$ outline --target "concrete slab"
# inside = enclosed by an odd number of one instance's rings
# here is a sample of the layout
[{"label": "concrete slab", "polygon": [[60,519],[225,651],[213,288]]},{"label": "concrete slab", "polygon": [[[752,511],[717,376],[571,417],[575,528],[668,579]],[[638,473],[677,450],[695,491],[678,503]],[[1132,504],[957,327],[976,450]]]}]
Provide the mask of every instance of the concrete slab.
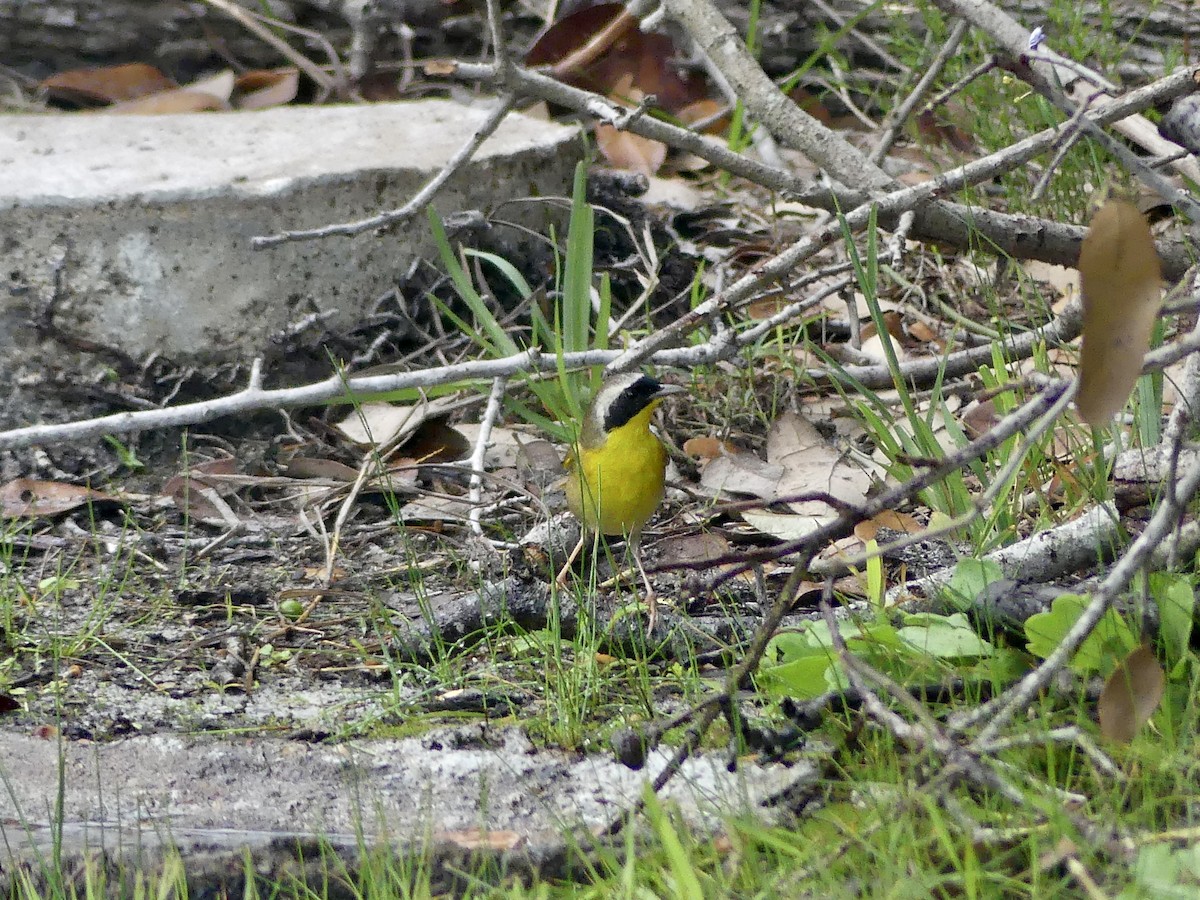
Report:
[{"label": "concrete slab", "polygon": [[[333,326],[354,322],[415,258],[432,253],[424,216],[389,233],[289,244],[258,252],[249,248],[252,236],[364,218],[404,204],[478,128],[488,111],[444,100],[335,107],[284,107],[266,111],[141,117],[77,114],[0,116],[0,361],[30,337],[30,322],[42,319],[52,304],[55,326],[84,343],[92,342],[139,360],[155,352],[182,363],[246,362],[290,324],[315,311],[337,310]],[[434,202],[442,212],[491,208],[508,198],[569,193],[572,168],[581,151],[574,129],[512,114]],[[536,204],[506,206],[503,217],[542,230],[548,210]]]},{"label": "concrete slab", "polygon": [[[48,858],[60,833],[65,869],[76,871],[80,861],[101,851],[126,863],[156,867],[162,847],[178,847],[189,871],[202,855],[208,860],[195,871],[238,872],[248,847],[262,875],[294,859],[298,841],[320,840],[350,858],[379,843],[415,848],[479,831],[505,834],[503,845],[537,854],[555,846],[565,831],[605,826],[641,797],[646,784],[666,763],[667,752],[654,752],[645,770],[634,773],[609,757],[536,749],[520,729],[470,725],[403,740],[367,740],[321,745],[267,738],[234,739],[149,735],[104,744],[58,743],[0,730],[0,834],[7,852],[0,855],[0,886],[7,890],[13,871],[37,871],[37,860]],[[772,818],[763,801],[779,793],[816,778],[813,765],[746,764],[731,774],[721,756],[707,755],[689,760],[663,794],[692,826],[708,832],[730,814]],[[60,752],[63,777],[61,833],[51,814],[59,796]]]}]

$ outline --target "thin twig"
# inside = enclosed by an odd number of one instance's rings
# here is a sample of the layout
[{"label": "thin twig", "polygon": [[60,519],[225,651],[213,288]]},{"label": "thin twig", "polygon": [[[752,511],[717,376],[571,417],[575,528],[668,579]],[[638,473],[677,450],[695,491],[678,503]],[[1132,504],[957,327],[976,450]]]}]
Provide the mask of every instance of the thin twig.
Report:
[{"label": "thin twig", "polygon": [[334,91],[337,85],[323,70],[294,49],[264,25],[249,11],[228,0],[202,0],[206,3],[222,11],[266,43],[273,47],[292,62],[322,88],[328,91]]},{"label": "thin twig", "polygon": [[905,100],[888,115],[886,125],[878,142],[869,157],[873,163],[879,164],[886,156],[916,105],[940,74],[948,61],[957,51],[969,27],[965,20],[956,23],[946,41],[931,61],[919,80]]},{"label": "thin twig", "polygon": [[484,471],[484,461],[491,436],[493,426],[499,416],[508,380],[506,376],[501,376],[494,379],[488,401],[480,423],[475,446],[469,460],[471,474],[469,482],[469,500],[471,507],[468,517],[469,527],[476,536],[482,537],[483,531],[480,522],[482,511],[481,499]]}]

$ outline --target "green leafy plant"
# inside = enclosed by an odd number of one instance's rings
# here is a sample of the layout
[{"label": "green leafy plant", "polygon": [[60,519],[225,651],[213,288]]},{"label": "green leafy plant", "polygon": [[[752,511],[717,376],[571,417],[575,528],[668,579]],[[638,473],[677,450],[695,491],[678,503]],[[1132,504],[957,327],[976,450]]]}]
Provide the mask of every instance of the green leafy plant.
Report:
[{"label": "green leafy plant", "polygon": [[[557,280],[562,303],[555,306],[553,323],[534,301],[531,287],[510,262],[494,254],[470,249],[462,250],[463,258],[473,258],[494,268],[506,280],[529,309],[531,320],[531,344],[557,356],[557,380],[548,380],[528,374],[524,379],[539,401],[544,413],[514,397],[506,398],[506,403],[518,416],[562,440],[575,439],[561,423],[577,421],[582,413],[586,388],[594,389],[601,375],[567,370],[563,355],[590,349],[607,349],[608,341],[607,325],[611,309],[611,295],[607,279],[601,279],[596,325],[592,326],[592,299],[594,232],[594,212],[586,200],[586,163],[576,166],[565,257],[561,261]],[[459,298],[468,308],[472,321],[466,320],[437,298],[433,298],[443,316],[469,336],[486,354],[495,358],[512,357],[527,349],[511,336],[477,290],[462,259],[454,252],[437,213],[429,208],[430,227],[444,267]]]},{"label": "green leafy plant", "polygon": [[[840,629],[849,650],[872,666],[910,683],[914,678],[935,680],[948,672],[986,674],[985,669],[975,669],[979,664],[1001,653],[994,645],[978,636],[964,615],[957,613],[947,616],[929,613],[901,615],[898,627],[881,615],[870,622],[842,622]],[[758,675],[758,684],[769,692],[807,699],[832,690],[844,689],[848,682],[834,650],[829,628],[824,622],[807,623],[803,630],[782,632],[771,640]]]}]

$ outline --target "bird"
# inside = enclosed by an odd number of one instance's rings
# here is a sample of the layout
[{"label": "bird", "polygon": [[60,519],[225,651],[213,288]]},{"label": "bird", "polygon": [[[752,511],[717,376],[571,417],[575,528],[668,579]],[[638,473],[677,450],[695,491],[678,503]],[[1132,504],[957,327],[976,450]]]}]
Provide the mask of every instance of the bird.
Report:
[{"label": "bird", "polygon": [[569,509],[584,527],[584,532],[556,579],[562,587],[571,566],[581,550],[588,532],[625,537],[645,586],[648,611],[648,631],[653,631],[657,618],[656,597],[642,562],[639,543],[642,529],[660,505],[664,496],[667,453],[660,439],[651,431],[650,420],[655,409],[665,396],[687,392],[681,387],[663,383],[643,373],[628,373],[611,377],[603,382],[585,411],[576,443],[567,458],[566,496]]}]

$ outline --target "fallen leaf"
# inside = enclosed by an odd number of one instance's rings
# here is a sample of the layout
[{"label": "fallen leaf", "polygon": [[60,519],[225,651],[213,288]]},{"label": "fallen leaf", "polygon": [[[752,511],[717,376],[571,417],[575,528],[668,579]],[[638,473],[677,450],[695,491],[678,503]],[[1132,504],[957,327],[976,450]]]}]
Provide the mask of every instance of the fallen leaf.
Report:
[{"label": "fallen leaf", "polygon": [[797,514],[783,514],[758,510],[746,510],[741,513],[743,520],[758,531],[784,541],[795,541],[806,537],[813,532],[837,519],[837,514],[829,513],[821,515]]},{"label": "fallen leaf", "polygon": [[50,98],[79,105],[102,105],[132,100],[148,95],[160,93],[177,87],[177,83],[153,66],[142,63],[131,63],[106,67],[70,70],[50,76],[41,82],[40,87]]},{"label": "fallen leaf", "polygon": [[205,490],[212,490],[218,495],[233,495],[236,491],[236,486],[213,479],[206,479],[205,475],[231,475],[239,472],[240,464],[235,457],[224,457],[196,464],[183,473],[172,477],[164,483],[161,493],[165,496],[172,498],[177,509],[188,518],[207,523],[225,523],[224,513],[206,495]]},{"label": "fallen leaf", "polygon": [[434,840],[451,843],[462,848],[474,850],[480,849],[504,851],[519,848],[524,842],[524,837],[516,832],[500,830],[488,830],[473,828],[456,831],[439,831],[434,833]]},{"label": "fallen leaf", "polygon": [[[938,112],[931,110],[922,113],[916,117],[917,130],[926,140],[944,147],[948,147],[963,153],[972,153],[975,146],[973,138],[965,129],[951,121],[939,121]],[[948,109],[941,107],[942,112],[959,113],[961,108]]]},{"label": "fallen leaf", "polygon": [[410,406],[376,402],[362,403],[334,427],[355,444],[366,447],[390,444],[399,446],[413,435],[425,421],[443,417],[455,404],[451,398],[436,398],[425,403]]},{"label": "fallen leaf", "polygon": [[711,436],[700,436],[687,439],[682,448],[685,454],[697,460],[710,460],[719,457],[722,453],[733,454],[738,452],[736,447]]},{"label": "fallen leaf", "polygon": [[1095,215],[1082,245],[1078,267],[1081,275],[1083,307],[1083,341],[1080,369],[1080,384],[1076,405],[1082,419],[1093,427],[1105,425],[1123,408],[1138,379],[1161,304],[1161,267],[1148,224],[1136,207],[1126,201],[1110,200]]},{"label": "fallen leaf", "polygon": [[[772,424],[767,440],[767,458],[769,463],[783,467],[784,472],[777,484],[775,499],[812,492],[822,492],[848,504],[862,503],[872,483],[872,477],[858,465],[847,460],[844,455],[826,441],[812,423],[796,412],[787,411]],[[791,507],[795,513],[824,518],[836,511],[822,500],[792,502]]]},{"label": "fallen leaf", "polygon": [[640,31],[621,3],[601,3],[578,9],[553,24],[536,39],[526,57],[526,64],[532,67],[557,64],[581,49],[620,16],[630,18],[630,26],[585,64],[561,76],[566,83],[607,96],[618,95],[617,87],[624,79],[644,96],[654,94],[658,107],[674,114],[708,95],[704,78],[671,63],[682,55],[667,34]]},{"label": "fallen leaf", "polygon": [[865,542],[875,539],[880,528],[887,528],[898,532],[912,534],[922,531],[923,527],[919,521],[909,514],[893,510],[886,510],[869,519],[855,525],[854,534],[860,541]]},{"label": "fallen leaf", "polygon": [[597,123],[595,133],[597,147],[605,158],[614,168],[641,173],[649,177],[656,173],[666,159],[667,149],[666,144],[626,131],[622,131],[606,123]]},{"label": "fallen leaf", "polygon": [[288,460],[284,469],[284,474],[289,477],[300,479],[320,479],[345,483],[352,483],[358,479],[358,469],[336,460],[295,456]]},{"label": "fallen leaf", "polygon": [[[403,444],[406,455],[419,462],[425,463],[452,462],[467,458],[471,452],[473,441],[456,427],[450,426],[444,417],[431,417],[422,422]],[[493,429],[493,443],[501,440],[500,429]],[[491,466],[485,457],[485,466]],[[492,460],[497,458],[493,453]],[[489,447],[489,452],[494,448]]]},{"label": "fallen leaf", "polygon": [[706,464],[700,474],[700,485],[716,493],[723,492],[757,497],[761,499],[770,499],[777,496],[778,483],[784,472],[782,467],[764,462],[755,455],[747,452],[724,453]]},{"label": "fallen leaf", "polygon": [[439,495],[429,495],[410,502],[400,509],[399,518],[405,524],[421,522],[466,522],[469,516],[471,505],[468,499]]},{"label": "fallen leaf", "polygon": [[976,439],[991,430],[1000,421],[1000,417],[993,398],[982,401],[972,401],[962,412],[959,418],[961,424],[966,434],[972,439]]},{"label": "fallen leaf", "polygon": [[22,518],[59,515],[92,502],[120,502],[121,497],[82,486],[67,483],[24,478],[17,478],[0,487],[0,515],[12,518]]},{"label": "fallen leaf", "polygon": [[165,496],[177,497],[187,491],[190,482],[195,482],[202,485],[216,488],[225,493],[232,494],[237,488],[222,483],[218,480],[205,478],[206,475],[229,475],[236,474],[240,468],[238,460],[233,457],[221,457],[192,465],[182,474],[171,477],[164,483],[161,493]]},{"label": "fallen leaf", "polygon": [[803,111],[828,127],[833,121],[833,115],[821,100],[801,86],[797,85],[788,94],[789,98]]},{"label": "fallen leaf", "polygon": [[725,134],[731,122],[731,110],[728,104],[719,102],[710,98],[703,98],[687,105],[677,112],[676,116],[683,125],[692,125],[699,122],[707,121],[701,132],[712,135]]},{"label": "fallen leaf", "polygon": [[707,562],[731,554],[731,546],[728,540],[719,534],[706,532],[667,537],[657,542],[655,547],[660,564],[672,565],[691,565]]},{"label": "fallen leaf", "polygon": [[233,91],[234,107],[244,110],[256,110],[289,104],[296,97],[299,85],[299,74],[297,69],[292,67],[270,70],[256,70],[244,73],[236,79]]},{"label": "fallen leaf", "polygon": [[929,343],[940,344],[940,340],[939,336],[930,326],[923,322],[919,321],[914,321],[908,327],[908,333],[909,337],[920,343]]},{"label": "fallen leaf", "polygon": [[181,88],[170,91],[111,106],[104,111],[116,115],[168,115],[227,110],[227,104],[214,96],[206,93]]},{"label": "fallen leaf", "polygon": [[126,115],[161,115],[225,110],[230,108],[230,102],[235,83],[235,74],[230,70],[225,70],[215,75],[192,83],[188,85],[160,92],[110,106],[103,112]]},{"label": "fallen leaf", "polygon": [[1161,701],[1165,687],[1165,678],[1163,670],[1151,648],[1143,645],[1130,653],[1116,668],[1106,682],[1098,702],[1100,728],[1103,736],[1118,743],[1128,743],[1151,717]]}]

